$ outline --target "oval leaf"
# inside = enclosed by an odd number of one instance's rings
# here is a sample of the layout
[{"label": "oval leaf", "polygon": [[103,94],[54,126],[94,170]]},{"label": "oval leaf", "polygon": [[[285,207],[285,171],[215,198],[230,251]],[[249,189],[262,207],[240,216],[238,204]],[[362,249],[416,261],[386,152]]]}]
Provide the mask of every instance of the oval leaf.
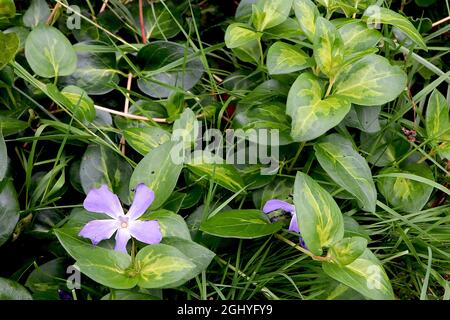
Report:
[{"label": "oval leaf", "polygon": [[183,167],[182,159],[173,159],[172,154],[177,157],[175,150],[176,143],[169,141],[150,151],[139,163],[136,167],[130,179],[130,189],[135,188],[140,183],[144,183],[155,192],[155,199],[151,206],[152,209],[156,209],[162,206],[164,203],[170,196],[176,185],[179,176]]},{"label": "oval leaf", "polygon": [[396,27],[402,31],[406,34],[421,48],[426,50],[427,47],[421,35],[410,21],[405,17],[400,14],[389,9],[380,7],[381,6],[373,5],[367,8],[363,15],[362,19],[369,24],[380,24],[378,23],[388,24]]},{"label": "oval leaf", "polygon": [[344,44],[340,35],[333,24],[326,19],[318,16],[316,23],[315,35],[313,44],[315,61],[322,72],[330,78],[334,78],[339,69],[342,65],[344,60]]},{"label": "oval leaf", "polygon": [[359,292],[370,299],[379,300],[393,300],[394,296],[390,282],[380,262],[370,250],[368,248],[361,256],[351,263],[345,266],[341,266],[336,263],[330,262],[324,262],[322,265],[324,272],[334,279],[341,282]]},{"label": "oval leaf", "polygon": [[200,229],[202,231],[209,234],[221,237],[228,238],[251,239],[266,236],[275,233],[281,229],[283,225],[281,221],[274,223],[270,223],[270,221],[264,213],[259,210],[231,210],[218,213],[201,224]]},{"label": "oval leaf", "polygon": [[315,37],[316,29],[316,20],[320,15],[319,11],[317,7],[312,0],[294,0],[294,9],[297,20],[298,19],[300,26],[302,30],[311,42],[313,42]]},{"label": "oval leaf", "polygon": [[293,72],[302,70],[312,66],[311,59],[305,52],[296,46],[279,41],[271,46],[268,51],[267,60],[267,66],[269,74],[285,74]]},{"label": "oval leaf", "polygon": [[353,149],[352,142],[337,134],[333,134],[325,138],[323,142],[314,144],[315,155],[320,164],[332,179],[340,186],[352,194],[358,201],[359,206],[365,210],[371,212],[375,212],[377,193],[373,180],[371,171],[365,159]]},{"label": "oval leaf", "polygon": [[19,204],[16,192],[12,183],[9,179],[5,179],[0,182],[0,246],[4,244],[12,233],[19,219]]},{"label": "oval leaf", "polygon": [[322,247],[328,247],[337,241],[342,240],[344,233],[344,225],[342,213],[331,195],[309,176],[301,172],[297,172],[294,187],[294,203],[297,214],[298,225],[303,238],[309,250],[316,255],[322,255]]},{"label": "oval leaf", "polygon": [[76,70],[77,58],[75,51],[69,41],[58,29],[51,27],[38,27],[30,32],[25,43],[25,56],[32,70],[41,77],[50,78],[60,76],[67,76],[71,74]]},{"label": "oval leaf", "polygon": [[140,250],[136,256],[136,272],[138,272],[139,281],[138,284],[141,288],[158,288],[170,286],[172,284],[176,283],[188,275],[196,266],[180,251],[174,247],[162,244],[156,244],[147,246]]},{"label": "oval leaf", "polygon": [[[382,177],[378,178],[377,186],[380,192],[392,206],[411,213],[418,212],[425,206],[429,199],[434,188],[428,184],[427,184],[401,176],[395,177],[391,176],[389,177]],[[380,171],[380,175],[388,174],[392,175],[396,173],[405,174],[410,174],[428,179],[434,181],[433,173],[429,167],[423,163],[421,164],[410,164],[401,169],[397,168],[386,168]]]},{"label": "oval leaf", "polygon": [[8,279],[2,278],[0,278],[0,300],[32,300],[32,298],[30,294],[23,286],[16,282]]},{"label": "oval leaf", "polygon": [[390,65],[389,61],[385,58],[374,54],[371,54],[364,57],[355,63],[344,68],[339,74],[336,81],[334,89],[334,94],[346,98],[356,104],[371,106],[380,105],[384,104],[393,100],[402,93],[406,87],[407,79],[405,72],[400,67]]},{"label": "oval leaf", "polygon": [[290,11],[292,7],[293,0],[258,0],[256,4],[252,6],[252,20],[254,25],[258,31],[262,31],[266,29],[271,28],[280,24],[284,22],[288,18]]},{"label": "oval leaf", "polygon": [[350,264],[363,254],[367,247],[368,240],[362,237],[348,237],[350,238],[345,238],[333,244],[330,248],[328,252],[329,256],[335,261],[342,266]]},{"label": "oval leaf", "polygon": [[291,137],[296,141],[306,141],[314,139],[318,137],[341,122],[350,109],[351,105],[347,100],[338,96],[330,96],[322,100],[323,92],[322,86],[318,78],[310,73],[304,73],[299,76],[290,89],[287,101],[287,106],[286,113],[292,117]]}]

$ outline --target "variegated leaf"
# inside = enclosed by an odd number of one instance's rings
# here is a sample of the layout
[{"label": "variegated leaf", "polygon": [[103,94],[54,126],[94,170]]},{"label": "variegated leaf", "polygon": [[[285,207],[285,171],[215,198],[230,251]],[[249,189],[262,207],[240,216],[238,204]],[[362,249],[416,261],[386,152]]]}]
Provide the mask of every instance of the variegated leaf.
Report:
[{"label": "variegated leaf", "polygon": [[388,24],[396,27],[402,31],[413,41],[421,48],[426,50],[427,48],[426,44],[424,40],[420,34],[411,22],[407,18],[400,14],[389,9],[381,7],[377,5],[370,5],[366,10],[362,18],[368,25]]},{"label": "variegated leaf", "polygon": [[233,23],[228,26],[225,35],[225,43],[227,47],[231,49],[240,47],[253,41],[257,41],[258,37],[257,33],[251,29],[248,25],[240,23]]},{"label": "variegated leaf", "polygon": [[343,266],[333,262],[324,262],[322,265],[324,272],[334,279],[352,288],[370,299],[379,300],[390,300],[395,299],[390,281],[383,267],[380,262],[370,250],[366,249],[364,253],[350,264]]},{"label": "variegated leaf", "polygon": [[170,287],[171,284],[175,284],[189,274],[192,270],[196,268],[195,264],[190,261],[181,251],[171,246],[163,244],[156,244],[154,245],[147,246],[140,250],[136,256],[135,267],[134,265],[135,271],[138,275],[138,286],[142,288],[153,288]]},{"label": "variegated leaf", "polygon": [[450,132],[449,106],[448,105],[445,97],[435,88],[430,97],[427,107],[426,116],[426,130],[428,138],[436,140],[443,140],[443,135]]},{"label": "variegated leaf", "polygon": [[329,250],[328,253],[331,258],[339,264],[343,266],[351,263],[357,259],[358,257],[362,255],[367,247],[368,239],[361,237],[357,236],[355,237],[350,237],[344,238],[337,242],[332,245]]},{"label": "variegated leaf", "polygon": [[314,50],[314,58],[320,70],[330,78],[334,78],[344,61],[344,43],[340,35],[337,31],[333,24],[326,19],[319,16],[316,21],[316,28],[313,46]]},{"label": "variegated leaf", "polygon": [[285,74],[293,72],[299,71],[312,66],[313,64],[310,57],[302,50],[296,46],[279,41],[271,46],[268,51],[267,60],[267,66],[269,74]]},{"label": "variegated leaf", "polygon": [[68,105],[73,113],[75,117],[81,120],[85,120],[88,122],[92,122],[96,115],[96,111],[94,107],[94,102],[88,95],[84,90],[76,86],[71,85],[64,88],[61,92],[70,102]]},{"label": "variegated leaf", "polygon": [[404,174],[410,174],[422,177],[434,181],[434,177],[430,168],[424,163],[420,164],[412,163],[400,169],[391,167],[381,170],[379,174],[381,175],[388,174],[394,176],[388,177],[382,177],[378,178],[377,186],[380,192],[393,207],[400,210],[413,213],[420,211],[425,206],[429,199],[434,188],[428,184],[427,184],[407,178],[403,176],[394,177],[395,173]]},{"label": "variegated leaf", "polygon": [[319,79],[311,73],[304,73],[299,76],[290,89],[288,96],[286,113],[291,116],[292,120],[291,133],[292,138],[296,141],[306,141],[314,139],[318,137],[341,122],[350,109],[351,104],[344,98],[337,96],[329,96],[322,100],[323,92],[323,88]]},{"label": "variegated leaf", "polygon": [[368,28],[366,24],[358,21],[354,21],[345,24],[338,29],[339,33],[343,40],[345,49],[346,59],[348,55],[354,54],[375,47],[382,38],[382,34],[378,31],[376,29]]},{"label": "variegated leaf", "polygon": [[170,134],[166,131],[158,127],[145,127],[143,128],[128,128],[124,129],[123,133],[127,143],[131,145],[131,147],[141,154],[145,156],[151,150],[166,142],[170,140]]},{"label": "variegated leaf", "polygon": [[365,159],[357,152],[353,149],[352,142],[337,134],[328,135],[322,142],[314,144],[315,155],[320,164],[328,174],[336,183],[354,196],[357,200],[360,207],[369,212],[375,212],[377,193],[373,180],[371,171]]},{"label": "variegated leaf", "polygon": [[192,159],[186,164],[187,168],[200,177],[205,176],[212,180],[223,187],[231,191],[238,192],[245,187],[243,180],[236,168],[232,165],[227,163],[221,158],[219,156],[215,155],[208,151],[204,151],[200,153],[193,154]]},{"label": "variegated leaf", "polygon": [[337,241],[342,240],[344,233],[344,226],[343,217],[340,209],[330,194],[319,185],[314,179],[303,173],[297,171],[294,187],[294,204],[296,209],[299,228],[306,245],[311,252],[316,255],[322,255],[322,247],[328,247]]},{"label": "variegated leaf", "polygon": [[320,15],[317,7],[312,0],[294,0],[294,8],[295,14],[300,24],[302,30],[310,41],[312,42],[314,41],[316,26],[316,20]]},{"label": "variegated leaf", "polygon": [[398,66],[392,66],[386,58],[373,54],[369,54],[355,63],[343,68],[337,78],[334,89],[334,94],[346,98],[353,103],[367,106],[381,105],[391,101],[398,97],[406,87],[407,81],[407,77],[404,71]]},{"label": "variegated leaf", "polygon": [[292,6],[293,0],[258,0],[256,4],[252,6],[252,20],[254,25],[258,31],[262,31],[266,29],[274,27],[284,22],[288,17]]}]

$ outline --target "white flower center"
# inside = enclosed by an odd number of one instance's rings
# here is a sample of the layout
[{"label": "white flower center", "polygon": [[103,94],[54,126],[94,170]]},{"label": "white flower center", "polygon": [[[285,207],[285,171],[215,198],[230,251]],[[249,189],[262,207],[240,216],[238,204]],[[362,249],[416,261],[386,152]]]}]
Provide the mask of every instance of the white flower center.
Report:
[{"label": "white flower center", "polygon": [[128,217],[119,217],[120,225],[121,228],[128,228]]}]

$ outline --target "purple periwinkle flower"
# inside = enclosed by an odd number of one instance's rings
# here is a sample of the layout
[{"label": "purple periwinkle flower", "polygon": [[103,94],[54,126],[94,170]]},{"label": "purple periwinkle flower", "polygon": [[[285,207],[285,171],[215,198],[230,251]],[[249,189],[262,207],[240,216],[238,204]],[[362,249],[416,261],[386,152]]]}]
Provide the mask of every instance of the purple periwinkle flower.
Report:
[{"label": "purple periwinkle flower", "polygon": [[126,214],[124,214],[119,198],[104,185],[97,189],[90,190],[83,204],[84,208],[88,211],[105,214],[113,219],[94,220],[87,223],[80,232],[79,236],[89,238],[95,247],[100,241],[111,238],[114,233],[116,242],[114,250],[127,253],[126,246],[131,237],[148,244],[158,244],[162,239],[162,235],[159,224],[157,220],[136,220],[142,216],[154,200],[154,192],[144,184],[139,184],[136,188],[132,205]]},{"label": "purple periwinkle flower", "polygon": [[291,214],[291,219],[289,227],[289,229],[287,230],[299,233],[299,229],[296,215],[295,206],[284,201],[279,200],[275,199],[271,199],[266,202],[263,208],[263,212],[267,214],[268,213],[281,209],[282,211],[287,212]]}]

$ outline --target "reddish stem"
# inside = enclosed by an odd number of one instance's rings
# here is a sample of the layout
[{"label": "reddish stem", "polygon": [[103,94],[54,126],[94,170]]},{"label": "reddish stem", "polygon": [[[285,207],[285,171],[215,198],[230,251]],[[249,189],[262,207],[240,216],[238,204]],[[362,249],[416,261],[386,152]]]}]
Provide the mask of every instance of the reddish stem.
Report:
[{"label": "reddish stem", "polygon": [[143,10],[143,0],[139,0],[139,16],[140,24],[142,39],[143,44],[146,44],[147,42],[146,34],[145,29],[144,19]]}]

